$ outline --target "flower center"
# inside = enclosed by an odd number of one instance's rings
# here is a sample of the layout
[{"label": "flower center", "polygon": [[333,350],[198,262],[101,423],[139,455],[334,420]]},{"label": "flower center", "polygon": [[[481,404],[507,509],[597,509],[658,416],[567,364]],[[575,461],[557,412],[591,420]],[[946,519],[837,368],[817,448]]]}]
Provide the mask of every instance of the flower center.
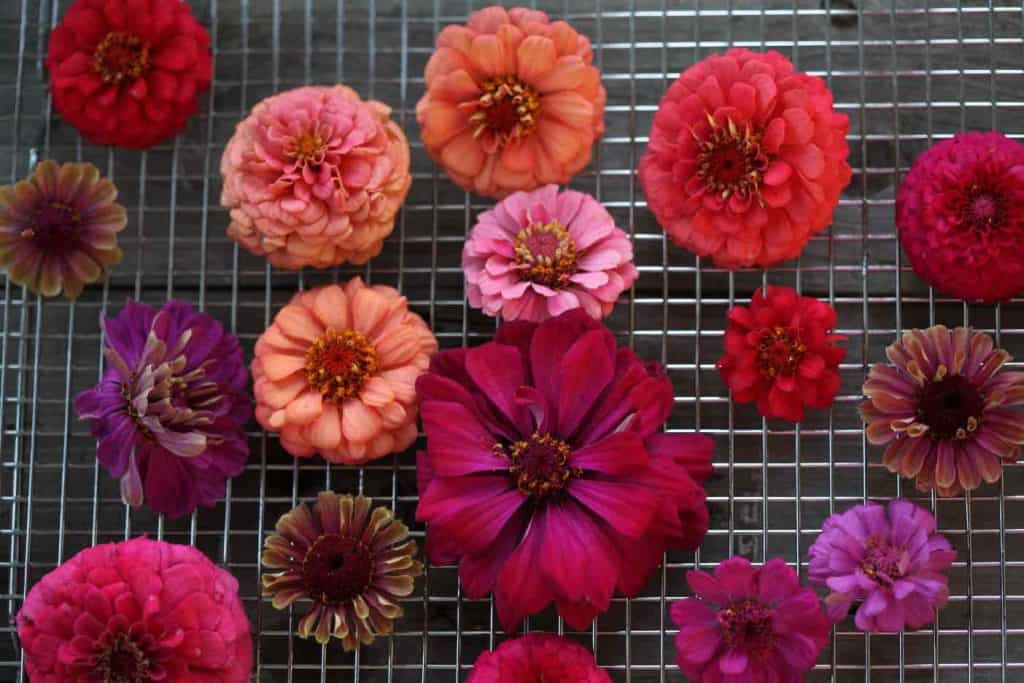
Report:
[{"label": "flower center", "polygon": [[306,132],[299,136],[295,142],[294,146],[289,152],[292,157],[299,162],[318,163],[322,162],[325,142],[323,136],[317,131]]},{"label": "flower center", "polygon": [[95,49],[93,57],[93,69],[100,77],[104,83],[117,85],[125,81],[134,81],[147,73],[151,65],[148,44],[144,44],[140,38],[130,33],[118,32],[111,32],[104,37]]},{"label": "flower center", "polygon": [[716,614],[725,643],[730,647],[735,647],[755,656],[764,655],[771,649],[775,638],[772,623],[772,611],[760,602],[753,600],[742,600],[733,603]]},{"label": "flower center", "polygon": [[324,398],[339,402],[357,396],[365,384],[376,371],[378,367],[376,350],[366,336],[357,331],[349,329],[338,331],[329,328],[324,335],[316,339],[307,351],[305,368],[308,384],[313,388],[321,392]]},{"label": "flower center", "polygon": [[760,185],[769,161],[760,146],[761,134],[754,133],[748,123],[741,131],[730,118],[726,126],[720,126],[709,113],[708,120],[711,126],[711,134],[698,144],[698,163],[697,174],[712,193],[720,194],[723,200],[735,193],[747,197],[760,197]]},{"label": "flower center", "polygon": [[527,439],[514,442],[506,449],[498,443],[494,449],[499,455],[507,457],[509,464],[509,474],[521,492],[536,499],[544,499],[560,493],[567,485],[570,480],[582,476],[582,470],[569,466],[568,461],[571,450],[567,443],[547,433],[543,434],[536,432]]},{"label": "flower center", "polygon": [[568,230],[555,220],[545,224],[533,223],[519,232],[514,239],[515,261],[515,268],[523,278],[533,282],[555,288],[566,287],[577,269],[576,246]]},{"label": "flower center", "polygon": [[962,200],[961,215],[972,228],[985,231],[998,226],[1002,224],[1004,218],[1003,203],[999,193],[991,188],[972,183]]},{"label": "flower center", "polygon": [[351,600],[365,591],[373,578],[374,567],[373,554],[369,547],[356,539],[338,534],[328,534],[320,537],[307,552],[302,565],[302,573],[308,594],[312,599],[327,605],[336,605]]},{"label": "flower center", "polygon": [[54,201],[43,201],[38,204],[35,210],[35,215],[32,227],[25,229],[20,233],[22,238],[32,241],[41,248],[59,247],[63,248],[69,246],[69,240],[75,238],[82,219],[79,211],[65,203]]},{"label": "flower center", "polygon": [[112,643],[97,655],[94,672],[103,683],[150,683],[150,662],[145,651],[137,645],[127,633],[121,633],[114,638]]},{"label": "flower center", "polygon": [[931,381],[925,384],[920,393],[917,404],[918,419],[929,427],[929,434],[936,439],[965,439],[978,428],[984,405],[984,400],[976,387],[967,379],[961,375],[945,375],[940,379]]},{"label": "flower center", "polygon": [[865,555],[861,568],[867,576],[876,581],[890,583],[903,576],[909,562],[909,555],[903,549],[885,542],[874,536],[867,538],[865,546]]},{"label": "flower center", "polygon": [[798,329],[779,326],[774,326],[761,331],[757,344],[757,364],[761,374],[769,378],[774,378],[780,375],[793,375],[807,351],[806,347],[801,341]]},{"label": "flower center", "polygon": [[527,136],[536,127],[538,111],[540,107],[539,98],[535,90],[511,74],[487,79],[482,85],[482,93],[477,100],[467,103],[476,111],[469,117],[474,137],[479,137],[488,131],[495,136],[499,147],[511,140]]}]

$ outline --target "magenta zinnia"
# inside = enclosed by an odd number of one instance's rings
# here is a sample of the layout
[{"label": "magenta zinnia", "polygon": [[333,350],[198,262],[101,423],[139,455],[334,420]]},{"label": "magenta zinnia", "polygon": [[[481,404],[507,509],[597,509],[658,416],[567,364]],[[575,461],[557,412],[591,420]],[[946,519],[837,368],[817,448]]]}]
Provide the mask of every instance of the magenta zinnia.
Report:
[{"label": "magenta zinnia", "polygon": [[617,349],[613,333],[578,308],[539,324],[520,322],[503,324],[493,341],[472,349],[446,350],[434,357],[430,372],[417,381],[427,448],[418,461],[420,500],[416,518],[427,523],[427,554],[436,565],[457,562],[465,593],[474,600],[494,591],[499,619],[507,632],[552,602],[572,628],[583,629],[609,605],[614,591],[635,596],[667,549],[698,546],[709,525],[702,484],[711,474],[712,442],[705,436],[657,433],[673,408],[673,386],[660,364],[642,362],[631,349]]},{"label": "magenta zinnia", "polygon": [[875,445],[888,445],[882,461],[890,471],[914,479],[922,492],[934,489],[944,497],[979,487],[982,481],[993,483],[1000,479],[1002,462],[1016,462],[1024,436],[1021,407],[1024,403],[1024,373],[1000,371],[1012,357],[1004,350],[995,348],[991,336],[963,327],[950,329],[938,324],[923,331],[914,329],[886,349],[891,365],[877,364],[872,367],[863,390],[868,399],[860,405],[868,440]]}]

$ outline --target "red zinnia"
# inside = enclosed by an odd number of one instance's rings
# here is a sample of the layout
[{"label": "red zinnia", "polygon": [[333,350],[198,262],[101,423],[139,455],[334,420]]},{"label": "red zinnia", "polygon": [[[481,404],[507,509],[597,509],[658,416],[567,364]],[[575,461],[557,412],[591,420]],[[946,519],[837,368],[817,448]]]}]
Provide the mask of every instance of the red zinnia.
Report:
[{"label": "red zinnia", "polygon": [[757,401],[760,412],[766,417],[779,417],[798,423],[803,417],[804,407],[825,408],[830,406],[840,384],[838,366],[845,356],[845,348],[835,345],[847,337],[830,332],[836,323],[836,311],[826,303],[813,298],[800,296],[792,287],[768,286],[755,292],[749,307],[735,306],[728,311],[729,324],[724,337],[725,354],[717,364],[723,379],[732,391],[734,401],[741,403]]},{"label": "red zinnia", "polygon": [[51,31],[46,64],[51,76],[51,89],[57,111],[85,137],[95,143],[138,149],[147,148],[180,131],[197,107],[197,95],[210,87],[212,66],[209,35],[193,17],[189,6],[180,0],[75,0],[68,9],[63,20]]},{"label": "red zinnia", "polygon": [[483,652],[477,660],[466,683],[532,683],[549,681],[553,683],[611,683],[607,673],[596,665],[593,655],[583,646],[564,637],[540,633],[532,633],[516,639],[506,641],[492,651]]},{"label": "red zinnia", "polygon": [[713,55],[686,70],[667,91],[654,118],[649,147],[638,168],[650,209],[675,242],[701,256],[711,256],[717,265],[728,268],[771,265],[797,256],[811,236],[828,225],[841,192],[851,178],[845,135],[849,127],[848,117],[833,110],[833,96],[821,79],[794,70],[793,63],[777,52],[758,53],[743,49],[732,49],[723,56]]}]

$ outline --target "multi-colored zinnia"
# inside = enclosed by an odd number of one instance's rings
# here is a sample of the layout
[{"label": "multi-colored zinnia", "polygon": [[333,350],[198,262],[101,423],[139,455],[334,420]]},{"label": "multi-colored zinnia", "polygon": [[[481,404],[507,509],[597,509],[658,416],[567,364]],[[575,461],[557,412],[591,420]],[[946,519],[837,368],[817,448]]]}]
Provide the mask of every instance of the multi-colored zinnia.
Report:
[{"label": "multi-colored zinnia", "polygon": [[614,592],[635,596],[669,547],[696,547],[708,528],[708,513],[701,484],[711,475],[712,442],[703,435],[658,433],[673,408],[672,383],[658,363],[643,363],[630,348],[617,349],[613,333],[578,308],[541,323],[512,322],[501,325],[493,341],[474,348],[441,351],[418,383],[427,449],[418,459],[420,501],[416,518],[427,523],[427,554],[435,564],[457,563],[466,595],[479,599],[493,590],[499,619],[506,631],[516,630],[521,620],[553,603],[572,628],[583,629],[609,605]]},{"label": "multi-colored zinnia", "polygon": [[480,655],[467,679],[467,683],[592,683],[610,683],[611,679],[605,671],[596,665],[593,655],[583,646],[567,638],[550,634],[533,633],[506,641],[492,651],[486,651]]},{"label": "multi-colored zinnia", "polygon": [[30,177],[15,184],[0,187],[0,267],[6,270],[10,281],[43,296],[54,296],[62,292],[69,298],[77,297],[87,285],[101,279],[107,268],[120,262],[123,254],[117,244],[117,234],[124,229],[127,219],[125,208],[115,202],[117,190],[109,180],[101,177],[98,169],[90,163],[66,163],[60,166],[47,160],[40,163]]},{"label": "multi-colored zinnia", "polygon": [[79,417],[89,421],[92,433],[98,440],[97,459],[110,475],[120,479],[122,498],[135,507],[146,501],[153,510],[174,518],[193,511],[198,505],[211,506],[224,495],[226,479],[240,474],[250,454],[243,426],[251,415],[251,400],[246,390],[248,377],[239,341],[208,314],[194,311],[187,303],[170,300],[159,310],[130,300],[118,316],[102,320],[107,368],[99,385],[78,395],[74,406]]},{"label": "multi-colored zinnia", "polygon": [[882,363],[872,366],[863,390],[868,399],[860,405],[869,442],[887,447],[882,461],[890,471],[914,479],[920,491],[935,489],[940,496],[952,496],[978,487],[982,481],[993,483],[1001,479],[1001,463],[1017,461],[1024,438],[1024,424],[1021,407],[1024,403],[1024,373],[1001,371],[1011,357],[1005,350],[995,348],[991,336],[965,327],[950,329],[938,324],[925,330],[913,330],[885,350],[891,365]]},{"label": "multi-colored zinnia", "polygon": [[392,634],[394,622],[402,615],[400,599],[413,593],[415,577],[422,575],[422,563],[415,559],[418,545],[409,537],[409,529],[385,507],[374,507],[369,497],[340,495],[325,490],[312,507],[300,504],[278,520],[274,532],[265,539],[262,563],[269,571],[262,574],[263,596],[272,598],[274,608],[283,609],[299,600],[309,600],[313,605],[299,623],[296,631],[303,639],[313,635],[320,644],[327,644],[332,637],[340,640],[346,652],[371,643],[376,637]]},{"label": "multi-colored zinnia", "polygon": [[516,190],[531,190],[550,183],[564,184],[590,162],[592,143],[603,134],[606,96],[598,70],[593,66],[590,42],[564,21],[551,22],[544,12],[519,7],[508,10],[495,6],[472,13],[466,25],[448,25],[437,37],[437,47],[425,69],[426,92],[415,109],[425,149],[458,185],[488,197],[501,198]]}]

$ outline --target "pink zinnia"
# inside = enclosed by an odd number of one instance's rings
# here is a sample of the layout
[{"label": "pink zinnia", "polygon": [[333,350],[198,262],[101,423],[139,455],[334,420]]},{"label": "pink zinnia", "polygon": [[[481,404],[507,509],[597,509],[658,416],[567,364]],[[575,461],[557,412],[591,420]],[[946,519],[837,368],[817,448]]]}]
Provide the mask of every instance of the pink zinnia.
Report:
[{"label": "pink zinnia", "polygon": [[505,641],[494,650],[482,653],[476,662],[466,683],[610,683],[611,679],[605,671],[597,666],[592,655],[585,647],[567,638],[550,634],[532,633],[521,637]]},{"label": "pink zinnia", "polygon": [[427,554],[435,565],[457,563],[466,594],[475,600],[494,590],[499,619],[506,631],[514,631],[522,619],[553,603],[572,628],[585,629],[608,606],[614,592],[635,596],[668,548],[692,548],[699,544],[709,525],[702,484],[711,474],[712,442],[705,436],[658,433],[673,408],[673,386],[659,363],[643,363],[631,349],[617,349],[613,333],[578,308],[538,324],[514,321],[500,326],[494,341],[475,348],[442,351],[417,383],[428,450],[418,458],[420,501],[416,518],[427,523]]},{"label": "pink zinnia", "polygon": [[850,123],[846,115],[834,111],[832,94],[821,79],[795,70],[792,62],[777,52],[759,53],[737,47],[723,55],[710,56],[686,70],[664,95],[654,119],[648,149],[640,163],[639,174],[650,208],[674,242],[727,268],[766,267],[797,256],[809,239],[829,224],[841,193],[851,178],[846,138]]},{"label": "pink zinnia", "polygon": [[998,132],[962,134],[935,144],[919,156],[900,186],[896,199],[896,218],[900,241],[915,272],[936,289],[963,299],[993,302],[1007,299],[1024,289],[1024,168],[1024,146]]},{"label": "pink zinnia", "polygon": [[30,590],[16,619],[28,676],[33,683],[95,682],[248,683],[253,663],[250,626],[238,593],[238,581],[193,547],[140,538],[129,541],[99,545],[85,549],[49,573]]},{"label": "pink zinnia", "polygon": [[906,628],[917,629],[935,620],[937,610],[945,606],[948,599],[948,578],[945,574],[957,555],[946,538],[936,532],[936,520],[932,514],[906,500],[894,500],[886,507],[873,503],[856,506],[844,512],[832,515],[824,522],[821,534],[809,550],[809,578],[812,585],[826,586],[832,591],[826,600],[830,618],[837,623],[845,617],[854,601],[863,601],[857,610],[855,619],[858,629],[870,632],[898,632]]},{"label": "pink zinnia", "polygon": [[628,236],[616,226],[612,217],[602,205],[589,195],[573,191],[558,192],[557,186],[549,185],[532,192],[517,192],[497,204],[494,209],[481,214],[463,249],[463,267],[467,282],[467,295],[471,306],[482,308],[486,314],[512,320],[518,319],[539,321],[574,308],[583,308],[592,318],[599,319],[611,313],[619,295],[633,284],[639,274],[632,262],[633,250]]},{"label": "pink zinnia", "polygon": [[754,567],[746,558],[732,557],[719,564],[712,575],[702,571],[688,571],[687,580],[696,597],[680,600],[671,606],[671,618],[680,630],[676,638],[677,664],[686,676],[696,683],[720,683],[727,681],[763,683],[803,681],[803,673],[812,669],[820,652],[827,645],[830,627],[814,590],[800,587],[798,574],[779,558],[772,559],[762,567]]}]

